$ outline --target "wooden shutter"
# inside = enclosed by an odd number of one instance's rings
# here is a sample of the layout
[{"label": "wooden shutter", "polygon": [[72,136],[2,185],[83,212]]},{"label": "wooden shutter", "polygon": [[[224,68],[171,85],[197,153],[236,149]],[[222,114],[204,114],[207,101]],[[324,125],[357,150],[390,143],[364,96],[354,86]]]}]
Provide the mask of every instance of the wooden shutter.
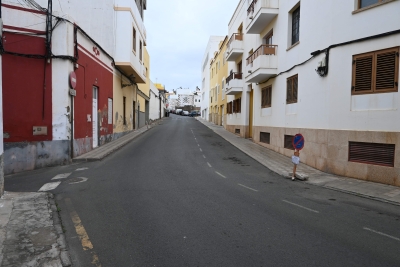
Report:
[{"label": "wooden shutter", "polygon": [[377,53],[376,70],[376,82],[375,87],[377,91],[387,90],[391,91],[396,90],[397,86],[396,86],[398,75],[396,75],[398,72],[398,49],[388,51],[381,53]]},{"label": "wooden shutter", "polygon": [[373,53],[368,53],[370,54],[359,56],[354,56],[353,67],[353,85],[352,89],[357,93],[358,92],[366,93],[364,92],[372,92],[373,66]]},{"label": "wooden shutter", "polygon": [[368,164],[386,166],[390,167],[394,167],[395,151],[395,145],[393,144],[366,143],[361,142],[349,142],[349,161]]}]

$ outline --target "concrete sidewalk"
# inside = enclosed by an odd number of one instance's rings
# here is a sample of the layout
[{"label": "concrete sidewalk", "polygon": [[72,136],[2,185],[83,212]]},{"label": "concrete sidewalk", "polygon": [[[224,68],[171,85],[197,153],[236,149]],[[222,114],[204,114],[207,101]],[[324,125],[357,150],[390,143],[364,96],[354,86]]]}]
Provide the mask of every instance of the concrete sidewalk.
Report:
[{"label": "concrete sidewalk", "polygon": [[[296,177],[303,180],[307,183],[355,195],[393,204],[400,205],[400,188],[393,186],[376,183],[338,176],[322,172],[307,165],[300,163],[297,168]],[[293,164],[290,158],[276,152],[268,149],[255,143],[250,140],[242,138],[226,130],[222,126],[218,126],[202,119],[198,118],[198,120],[226,140],[243,152],[271,170],[286,178],[291,178],[291,173],[293,168]]]},{"label": "concrete sidewalk", "polygon": [[163,120],[157,121],[153,123],[153,124],[149,126],[145,126],[137,130],[131,132],[118,139],[103,145],[87,153],[81,155],[73,159],[72,161],[75,162],[97,161],[101,160],[110,154],[114,152],[127,144],[137,137],[159,124]]},{"label": "concrete sidewalk", "polygon": [[[71,262],[56,205],[52,194],[48,193],[14,193],[6,192],[0,199],[0,267],[32,267],[36,266],[61,267],[71,266]],[[101,160],[158,124],[163,121],[157,121],[149,127],[145,126],[122,137],[89,152],[74,159],[75,162]]]},{"label": "concrete sidewalk", "polygon": [[10,193],[6,192],[0,200],[0,266],[5,267],[11,267],[24,266],[28,267],[39,266],[43,266],[62,267],[71,266],[71,263],[64,235],[52,193]]}]

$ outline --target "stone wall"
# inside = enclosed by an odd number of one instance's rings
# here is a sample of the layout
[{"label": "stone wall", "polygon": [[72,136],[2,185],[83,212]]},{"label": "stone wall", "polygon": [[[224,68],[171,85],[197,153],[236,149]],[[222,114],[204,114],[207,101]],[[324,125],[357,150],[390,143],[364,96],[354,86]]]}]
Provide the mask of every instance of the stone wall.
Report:
[{"label": "stone wall", "polygon": [[[320,170],[328,173],[391,185],[400,186],[400,133],[389,132],[355,131],[316,129],[299,129],[275,127],[254,127],[254,131],[253,141],[265,147],[290,157],[293,153],[292,150],[284,148],[284,135],[294,135],[301,132],[305,139],[305,146],[300,155],[301,162]],[[394,167],[389,167],[360,163],[352,162],[348,161],[349,155],[349,141],[371,143],[396,144]],[[270,132],[270,144],[260,143],[260,132]]]}]

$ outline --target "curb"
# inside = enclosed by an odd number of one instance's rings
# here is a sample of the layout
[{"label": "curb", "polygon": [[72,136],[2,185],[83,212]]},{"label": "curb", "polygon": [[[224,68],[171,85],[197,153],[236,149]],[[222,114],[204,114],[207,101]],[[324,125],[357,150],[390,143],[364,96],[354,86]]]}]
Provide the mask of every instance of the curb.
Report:
[{"label": "curb", "polygon": [[63,267],[68,267],[72,266],[72,265],[65,236],[63,231],[61,219],[59,215],[57,207],[54,199],[54,195],[48,192],[48,196],[51,210],[52,210],[52,214],[53,224],[57,234],[58,235],[57,242],[60,251],[59,258],[61,262]]},{"label": "curb", "polygon": [[[150,130],[154,128],[155,127],[151,127],[147,129],[146,130],[139,133],[133,137],[117,145],[113,146],[110,150],[103,154],[99,156],[94,157],[82,158],[76,158],[72,159],[72,162],[76,163],[83,162],[89,162],[100,161],[111,154],[118,150],[122,147],[129,143],[133,140],[142,135]],[[117,139],[112,142],[119,140]],[[110,143],[107,144],[111,144],[111,141]]]}]

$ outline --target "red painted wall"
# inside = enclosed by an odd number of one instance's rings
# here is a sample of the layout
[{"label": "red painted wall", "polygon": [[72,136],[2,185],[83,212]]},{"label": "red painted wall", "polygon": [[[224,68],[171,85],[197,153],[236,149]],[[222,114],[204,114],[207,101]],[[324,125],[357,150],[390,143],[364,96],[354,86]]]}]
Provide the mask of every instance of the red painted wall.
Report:
[{"label": "red painted wall", "polygon": [[74,101],[74,116],[75,120],[74,129],[74,139],[79,139],[87,137],[92,137],[93,130],[92,129],[92,122],[87,121],[87,114],[93,115],[92,114],[93,85],[98,87],[98,108],[102,113],[102,117],[97,118],[101,123],[101,128],[100,135],[112,134],[113,130],[112,125],[108,125],[108,98],[113,98],[113,75],[96,57],[93,51],[86,51],[93,56],[88,56],[79,49],[79,61],[78,59],[79,68],[75,70],[77,77],[76,95]]},{"label": "red painted wall", "polygon": [[[41,141],[48,141],[52,140],[52,63],[45,63],[45,59],[34,59],[4,54],[2,58],[3,100],[3,108],[4,132],[11,136],[8,138],[4,138],[4,142]],[[3,41],[5,51],[8,51],[27,54],[34,54],[45,55],[45,38],[23,35],[4,32]],[[33,126],[47,126],[47,135],[33,136]],[[47,84],[44,90],[44,81]],[[44,78],[46,73],[46,79]]]}]

